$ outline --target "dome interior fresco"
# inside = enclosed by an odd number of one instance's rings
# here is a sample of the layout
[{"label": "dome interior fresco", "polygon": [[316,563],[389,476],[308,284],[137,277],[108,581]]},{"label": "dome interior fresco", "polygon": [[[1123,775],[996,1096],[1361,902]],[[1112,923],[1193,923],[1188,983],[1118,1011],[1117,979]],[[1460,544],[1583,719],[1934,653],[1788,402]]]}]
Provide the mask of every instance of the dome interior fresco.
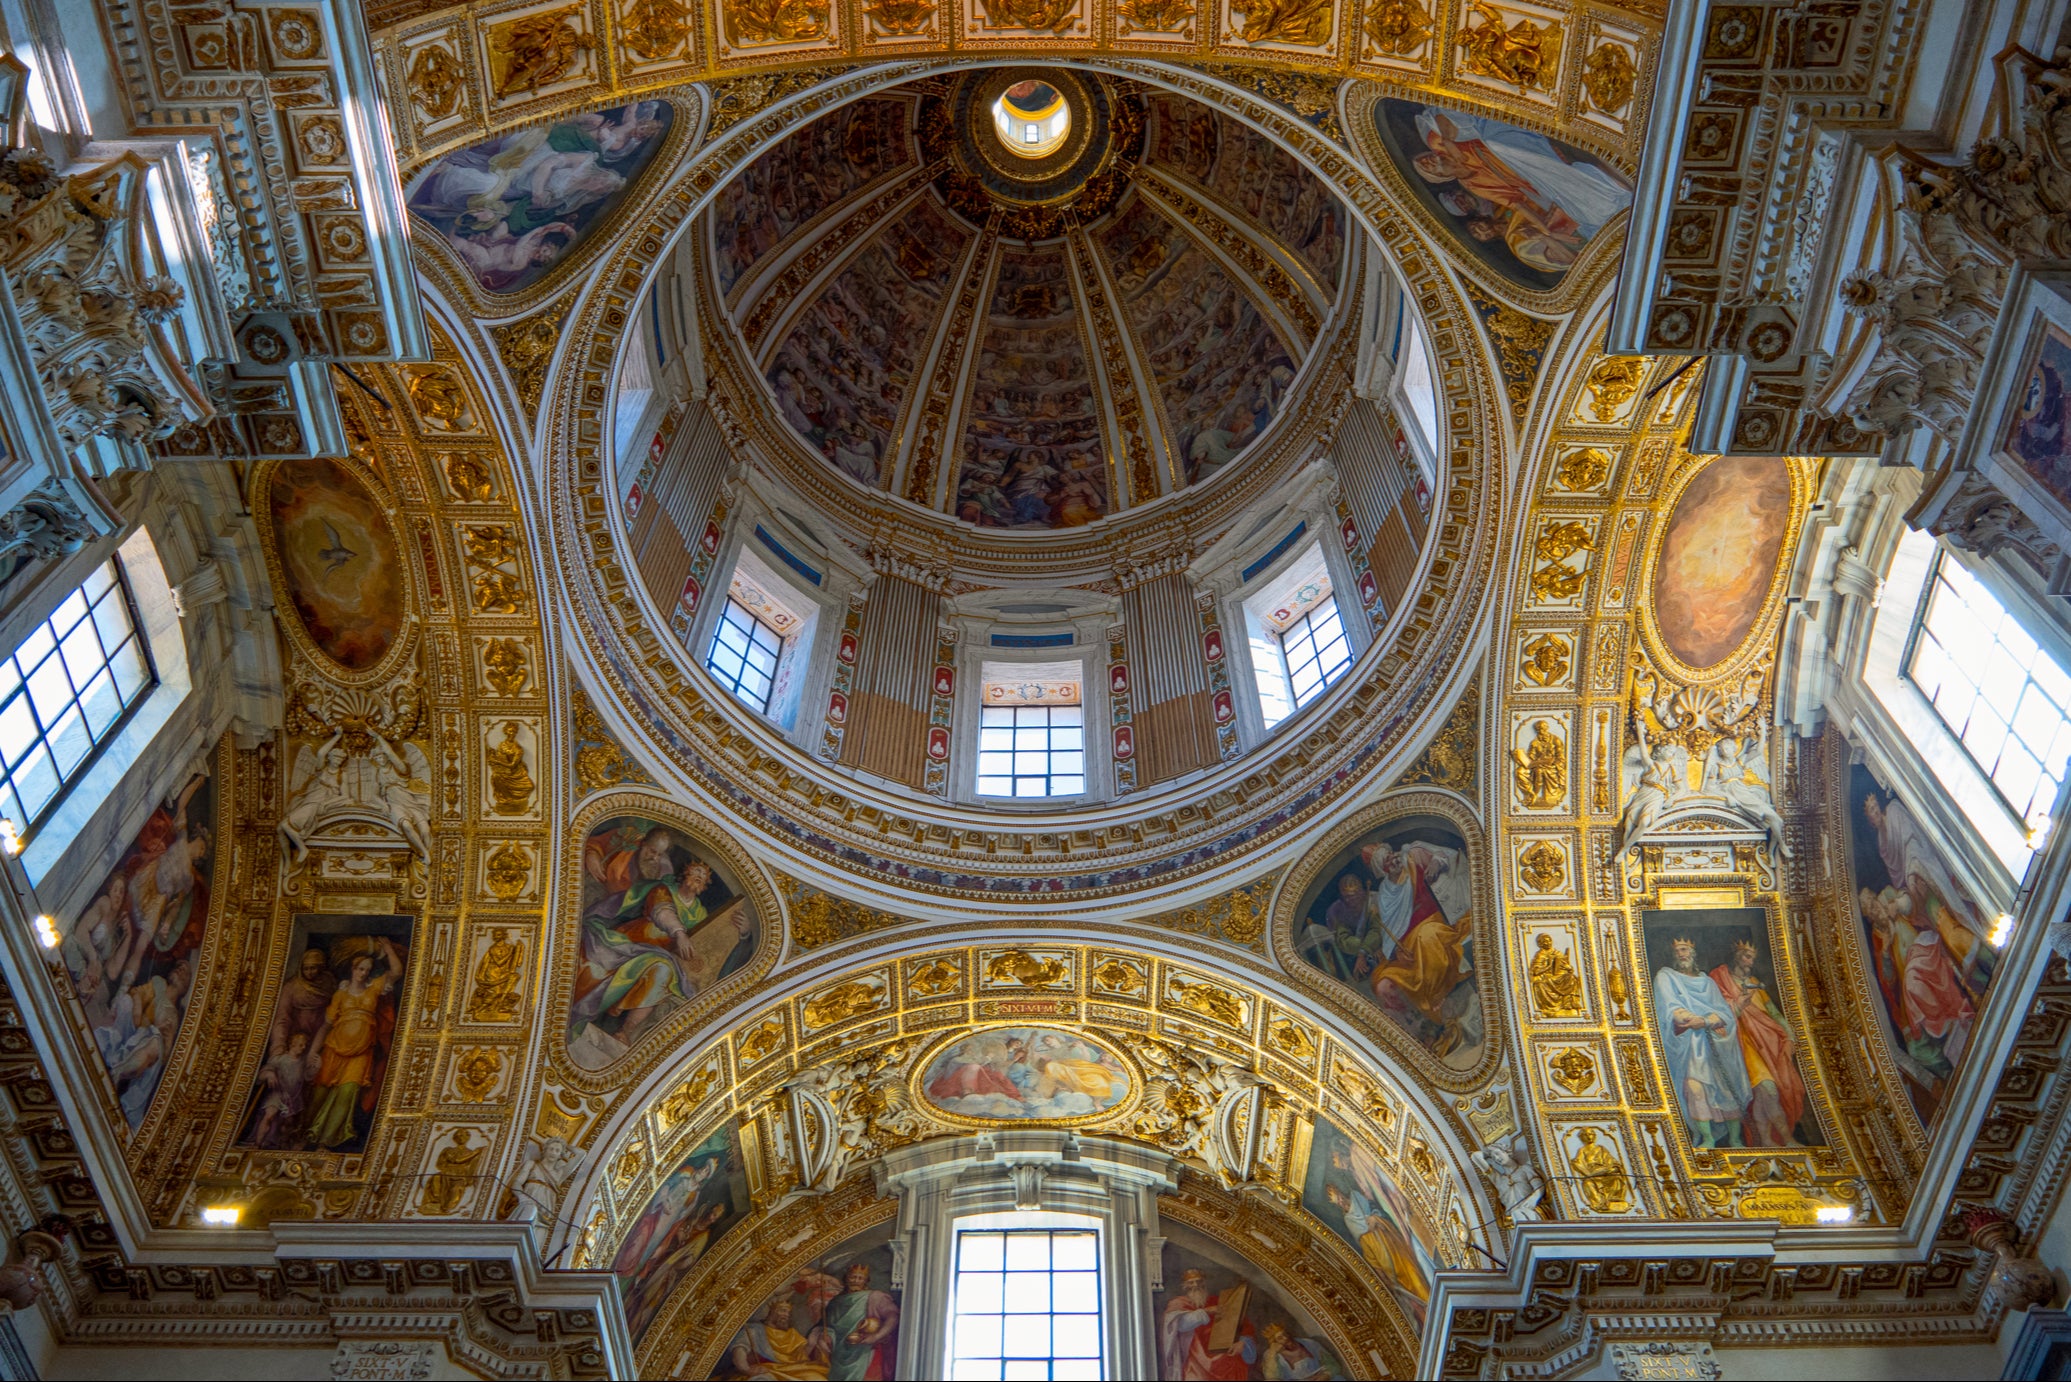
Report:
[{"label": "dome interior fresco", "polygon": [[[1338,299],[1350,219],[1341,202],[1290,154],[1241,122],[1180,96],[1054,69],[980,69],[974,74],[895,87],[815,119],[746,166],[720,192],[707,216],[716,284],[786,424],[837,471],[869,489],[890,489],[984,529],[1021,531],[1079,527],[1230,469],[1302,392],[1302,364]],[[1032,181],[1003,157],[984,92],[1022,71],[1050,71],[1080,131]],[[949,459],[936,494],[912,458],[922,397],[948,396]],[[982,307],[967,331],[948,329],[964,293]],[[828,257],[833,261],[800,273],[800,254]],[[1091,314],[1088,275],[1094,302],[1115,304],[1111,317]]]},{"label": "dome interior fresco", "polygon": [[1975,12],[1846,0],[1800,10],[1528,0],[618,0],[105,2],[96,24],[18,4],[0,27],[0,1266],[0,1377],[164,1376],[1253,1379],[2053,1375],[2070,1351],[2062,1151],[2071,1135],[2071,506],[2062,433],[2071,235],[2071,0]]}]

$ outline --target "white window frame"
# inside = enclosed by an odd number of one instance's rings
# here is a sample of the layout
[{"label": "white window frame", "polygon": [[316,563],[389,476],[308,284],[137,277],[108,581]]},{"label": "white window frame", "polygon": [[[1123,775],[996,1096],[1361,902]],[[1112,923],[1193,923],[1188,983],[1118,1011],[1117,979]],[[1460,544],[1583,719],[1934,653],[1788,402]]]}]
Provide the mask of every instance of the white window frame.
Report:
[{"label": "white window frame", "polygon": [[[144,760],[189,697],[192,685],[178,606],[149,532],[139,527],[116,551],[128,583],[138,624],[148,642],[158,681],[134,707],[85,773],[72,783],[19,857],[31,885],[39,885],[56,870],[74,844],[110,803],[118,803],[112,812],[132,832],[143,814],[127,819],[131,806],[119,804],[155,800],[164,790],[157,777],[186,770],[188,759],[184,752],[178,763],[153,762],[144,778],[130,782],[131,770]],[[71,568],[64,589],[67,596],[90,562]]]},{"label": "white window frame", "polygon": [[[1081,800],[1090,795],[1092,787],[1089,698],[1083,658],[1052,662],[982,661],[979,668],[976,740],[969,779],[974,797],[989,804],[1016,802],[1028,804]],[[1070,681],[1078,686],[1077,704],[993,704],[988,700],[987,687],[1018,675],[1033,681],[1057,682]],[[1043,793],[1022,793],[1019,784],[1038,775],[1022,772],[1022,753],[1040,753],[1044,756]],[[1012,751],[1016,759],[1009,774],[987,773],[984,769],[995,764],[989,755]],[[1027,722],[1038,717],[1042,719],[1043,748],[1022,748],[1022,741],[1038,727]],[[1005,793],[986,791],[983,784],[1004,777],[1011,781],[1015,790]],[[1068,739],[1073,728],[1077,731],[1078,748],[1054,745],[1051,738],[1061,730]],[[1059,771],[1058,756],[1077,753],[1079,772]],[[994,747],[1003,731],[1011,731],[1015,743],[1011,751]],[[1077,715],[1076,727],[1056,724],[1057,712]],[[1077,777],[1077,790],[1053,790],[1057,781]],[[991,722],[1008,714],[1014,722],[1010,727]]]},{"label": "white window frame", "polygon": [[[729,589],[724,595],[704,660],[705,669],[734,699],[759,714],[768,715],[786,640],[778,630],[740,602]],[[729,628],[744,636],[746,646],[737,650],[726,643],[725,636]],[[760,693],[753,698],[743,692],[752,677],[762,682]],[[759,649],[768,655],[768,669],[759,667],[751,654]],[[731,670],[719,664],[723,656],[736,664]]]},{"label": "white window frame", "polygon": [[[1286,672],[1294,709],[1298,710],[1311,703],[1348,671],[1352,661],[1349,634],[1345,627],[1334,588],[1279,633],[1281,658]],[[1319,668],[1316,682],[1305,694],[1299,686],[1300,673],[1312,665]],[[1299,666],[1289,646],[1291,638],[1306,641]]]},{"label": "white window frame", "polygon": [[[1104,1330],[1108,1309],[1101,1220],[1089,1215],[1018,1209],[963,1215],[952,1221],[949,1272],[947,1377],[954,1379],[979,1374],[991,1356],[976,1352],[963,1354],[964,1332],[959,1322],[966,1318],[1007,1320],[1017,1315],[1055,1320],[1059,1314],[1051,1307],[1039,1312],[1012,1308],[1028,1301],[1004,1290],[999,1309],[968,1310],[964,1295],[966,1287],[965,1244],[967,1236],[999,1234],[1005,1239],[1040,1233],[1050,1235],[1061,1233],[1088,1236],[1093,1240],[1089,1273],[1094,1283],[1094,1310],[1064,1312],[1068,1317],[1092,1314],[1094,1337],[1093,1378],[1108,1376]],[[1013,1343],[1001,1342],[1000,1362],[1037,1362],[1033,1354],[1008,1355]],[[1045,1361],[1044,1382],[1060,1378],[1054,1349]],[[1003,1288],[1012,1256],[1011,1244],[1003,1243],[1008,1260],[1002,1266]],[[1056,1269],[1047,1265],[1041,1274],[1050,1278],[1053,1291]],[[1070,1370],[1060,1376],[1067,1378],[1084,1377],[1082,1370]],[[1054,1294],[1045,1306],[1055,1307]]]},{"label": "white window frame", "polygon": [[[1256,743],[1270,737],[1317,702],[1355,665],[1372,637],[1363,610],[1357,619],[1346,619],[1346,592],[1352,588],[1341,568],[1342,552],[1318,533],[1321,521],[1310,521],[1310,535],[1230,597],[1230,621],[1244,630],[1243,659],[1232,659],[1249,681],[1249,693],[1239,717]],[[1299,702],[1295,695],[1282,632],[1268,616],[1293,598],[1302,585],[1320,581],[1324,598],[1335,600],[1346,646],[1347,662],[1313,694]]]},{"label": "white window frame", "polygon": [[[1962,748],[1994,790],[2009,814],[2035,832],[2044,830],[2071,761],[2071,717],[2063,708],[2071,703],[2071,679],[2048,642],[2033,636],[2018,610],[1943,549],[1928,566],[1903,665],[1903,673],[1934,710],[1945,730]],[[2015,713],[2003,718],[1984,693],[1988,684],[1996,688],[2000,679],[1972,680],[1961,658],[1944,650],[1944,638],[1928,625],[1940,612],[1944,589],[1954,600],[1963,601],[1966,580],[1985,599],[1999,605],[2003,614],[2034,647],[2033,658],[2043,665],[2029,670],[2017,692]],[[1963,725],[1954,724],[1940,692],[1951,683],[1940,677],[1931,688],[1918,675],[1923,658],[1938,654],[1947,659],[1959,680],[1982,693],[1965,712]],[[2039,750],[2013,725],[2031,694],[2056,714],[2056,723],[2049,728],[2049,740]],[[2015,802],[2001,773],[2015,747],[2024,755],[2038,759],[2040,777],[2029,789],[2029,801]],[[1978,755],[1969,735],[1981,710],[1995,719],[2007,720],[1999,755],[1989,765]]]}]

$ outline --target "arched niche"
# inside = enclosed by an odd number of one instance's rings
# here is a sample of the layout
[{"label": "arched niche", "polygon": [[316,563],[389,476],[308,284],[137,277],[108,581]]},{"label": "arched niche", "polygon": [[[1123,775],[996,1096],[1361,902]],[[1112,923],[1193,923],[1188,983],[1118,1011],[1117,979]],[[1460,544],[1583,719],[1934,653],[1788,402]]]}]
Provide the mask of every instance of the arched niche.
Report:
[{"label": "arched niche", "polygon": [[[682,1351],[746,1320],[714,1311],[723,1263],[769,1252],[792,1237],[781,1216],[805,1213],[829,1233],[853,1228],[916,1148],[974,1139],[1060,1164],[1072,1142],[1123,1141],[1173,1168],[1164,1196],[1212,1192],[1223,1205],[1268,1205],[1283,1225],[1276,1242],[1308,1244],[1363,1284],[1411,1350],[1432,1272],[1490,1251],[1495,1213],[1467,1162],[1465,1130],[1369,1040],[1306,1008],[1281,985],[1194,954],[1186,959],[1088,940],[1019,944],[975,939],[956,946],[908,942],[848,956],[788,985],[789,996],[733,1017],[717,1035],[681,1047],[581,1142],[597,1149],[557,1214],[571,1262],[620,1272],[647,1367],[689,1367]],[[1205,1231],[1230,1222],[1205,1199],[1192,1211]]]}]

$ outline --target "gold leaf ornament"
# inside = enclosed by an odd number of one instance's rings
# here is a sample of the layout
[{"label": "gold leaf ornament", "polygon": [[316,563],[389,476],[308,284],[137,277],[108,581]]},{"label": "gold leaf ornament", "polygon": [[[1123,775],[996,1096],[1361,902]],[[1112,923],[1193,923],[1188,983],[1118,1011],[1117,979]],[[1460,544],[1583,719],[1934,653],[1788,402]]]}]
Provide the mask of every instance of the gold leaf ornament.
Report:
[{"label": "gold leaf ornament", "polygon": [[1231,0],[1230,10],[1244,20],[1238,36],[1250,44],[1270,43],[1311,46],[1327,43],[1332,32],[1335,12],[1332,0]]},{"label": "gold leaf ornament", "polygon": [[511,637],[490,640],[484,647],[484,678],[499,695],[514,696],[522,693],[529,678],[525,644]]},{"label": "gold leaf ornament", "polygon": [[1582,83],[1592,105],[1606,114],[1615,115],[1624,110],[1631,102],[1635,89],[1637,70],[1630,54],[1624,46],[1605,41],[1587,57],[1582,74]]},{"label": "gold leaf ornament", "polygon": [[1062,33],[1079,19],[1079,0],[981,0],[984,11],[986,27],[994,29],[1011,29],[1055,33]]},{"label": "gold leaf ornament", "polygon": [[736,45],[758,45],[816,41],[827,36],[831,3],[811,0],[738,0],[723,7],[729,30]]},{"label": "gold leaf ornament", "polygon": [[1626,405],[1636,394],[1645,373],[1645,360],[1635,357],[1614,357],[1601,361],[1592,371],[1585,385],[1592,398],[1590,405],[1592,416],[1599,422],[1615,422]]},{"label": "gold leaf ornament", "polygon": [[522,981],[523,946],[511,939],[508,928],[497,927],[492,931],[491,942],[478,961],[472,978],[466,1013],[468,1021],[478,1023],[501,1023],[515,1020],[520,1007],[519,988]]},{"label": "gold leaf ornament", "polygon": [[1567,788],[1567,745],[1552,721],[1542,718],[1532,722],[1533,736],[1525,747],[1512,749],[1515,789],[1520,802],[1526,809],[1549,809],[1558,806],[1565,796]]},{"label": "gold leaf ornament", "polygon": [[1558,1082],[1572,1094],[1580,1095],[1596,1082],[1597,1074],[1595,1062],[1586,1052],[1576,1048],[1566,1048],[1549,1059],[1549,1067]]},{"label": "gold leaf ornament", "polygon": [[[1194,0],[1119,0],[1116,9],[1118,31],[1125,36],[1133,32],[1174,33],[1188,30],[1196,14]],[[1136,465],[1144,469],[1145,475],[1131,475],[1139,500],[1155,493],[1155,480],[1148,478],[1148,457],[1132,450]]]},{"label": "gold leaf ornament", "polygon": [[488,29],[488,41],[494,94],[499,100],[518,93],[536,93],[540,87],[559,81],[571,72],[579,56],[590,51],[594,44],[578,26],[584,15],[584,7],[578,4],[533,14]]},{"label": "gold leaf ornament", "polygon": [[472,1050],[460,1057],[455,1066],[455,1088],[466,1102],[481,1102],[493,1092],[500,1080],[504,1066],[504,1057],[498,1049],[485,1047]]},{"label": "gold leaf ornament", "polygon": [[1143,992],[1147,985],[1141,969],[1115,958],[1109,958],[1093,971],[1091,976],[1094,986],[1099,991],[1133,997]]},{"label": "gold leaf ornament", "polygon": [[884,995],[880,986],[860,981],[851,981],[808,1000],[803,1009],[807,1024],[814,1029],[826,1027],[876,1010],[882,1003]]},{"label": "gold leaf ornament", "polygon": [[687,6],[679,0],[637,0],[622,13],[620,31],[625,47],[644,60],[655,61],[674,55],[683,45],[690,31],[690,15]]},{"label": "gold leaf ornament", "polygon": [[1525,678],[1533,684],[1543,688],[1564,680],[1570,671],[1572,646],[1567,638],[1547,632],[1527,643],[1522,650],[1522,670]]},{"label": "gold leaf ornament", "polygon": [[1506,26],[1503,15],[1484,0],[1473,0],[1467,11],[1477,22],[1461,30],[1456,39],[1463,53],[1463,68],[1471,74],[1489,77],[1517,86],[1522,93],[1531,89],[1553,90],[1557,76],[1562,42],[1562,27],[1553,21],[1538,26],[1523,16]]},{"label": "gold leaf ornament", "polygon": [[866,0],[862,13],[883,35],[895,37],[911,37],[932,31],[936,14],[935,0]]},{"label": "gold leaf ornament", "polygon": [[1572,492],[1581,492],[1594,489],[1602,483],[1609,471],[1612,458],[1599,448],[1588,447],[1570,452],[1555,463],[1554,478],[1561,487]]},{"label": "gold leaf ornament", "polygon": [[1236,995],[1208,983],[1189,983],[1176,978],[1171,981],[1169,995],[1173,1003],[1181,1009],[1231,1027],[1243,1027],[1245,1018],[1244,1004]]},{"label": "gold leaf ornament", "polygon": [[1550,842],[1542,840],[1533,843],[1519,854],[1520,876],[1529,887],[1538,893],[1550,893],[1562,889],[1566,879],[1566,861],[1564,853]]},{"label": "gold leaf ornament", "polygon": [[1422,49],[1431,37],[1433,21],[1428,9],[1409,0],[1380,0],[1367,13],[1365,31],[1375,51],[1381,54],[1408,57]]},{"label": "gold leaf ornament", "polygon": [[444,46],[433,44],[421,48],[412,56],[406,76],[407,85],[413,101],[428,120],[436,121],[452,114],[458,105],[464,79],[460,61]]},{"label": "gold leaf ornament", "polygon": [[506,842],[491,853],[485,863],[485,878],[490,891],[499,901],[514,901],[524,890],[530,879],[532,859],[529,849],[514,842]]}]

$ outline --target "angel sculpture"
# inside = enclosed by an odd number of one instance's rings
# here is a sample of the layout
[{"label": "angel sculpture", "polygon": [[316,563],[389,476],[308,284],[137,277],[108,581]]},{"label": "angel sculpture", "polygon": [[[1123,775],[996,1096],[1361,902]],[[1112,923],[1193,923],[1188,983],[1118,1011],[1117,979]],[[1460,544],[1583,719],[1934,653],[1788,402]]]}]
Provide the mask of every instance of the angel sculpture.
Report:
[{"label": "angel sculpture", "polygon": [[289,804],[276,829],[295,866],[304,863],[309,852],[306,838],[322,819],[351,800],[343,779],[347,756],[341,745],[343,730],[338,730],[319,748],[305,744],[299,747],[290,777]]},{"label": "angel sculpture", "polygon": [[1471,1154],[1469,1160],[1486,1174],[1494,1184],[1504,1212],[1516,1223],[1541,1221],[1544,1217],[1539,1203],[1543,1194],[1544,1182],[1533,1161],[1526,1133],[1519,1131],[1497,1140]]},{"label": "angel sculpture", "polygon": [[429,860],[430,768],[422,749],[408,740],[401,741],[400,752],[380,735],[374,735],[372,744],[377,757],[376,793],[380,803],[380,811],[418,854]]},{"label": "angel sculpture", "polygon": [[1644,717],[1636,717],[1637,744],[1627,749],[1622,762],[1622,783],[1625,799],[1619,855],[1623,856],[1649,830],[1665,808],[1688,790],[1688,752],[1673,742],[1649,744]]},{"label": "angel sculpture", "polygon": [[584,1155],[558,1136],[529,1140],[523,1152],[523,1163],[513,1198],[514,1203],[505,1217],[531,1223],[543,1214],[551,1215],[555,1199]]},{"label": "angel sculpture", "polygon": [[1745,738],[1730,736],[1719,739],[1706,756],[1702,790],[1725,801],[1735,812],[1759,824],[1765,830],[1772,853],[1783,859],[1792,857],[1785,839],[1785,823],[1774,805],[1768,767],[1767,727],[1765,723],[1751,746]]}]

